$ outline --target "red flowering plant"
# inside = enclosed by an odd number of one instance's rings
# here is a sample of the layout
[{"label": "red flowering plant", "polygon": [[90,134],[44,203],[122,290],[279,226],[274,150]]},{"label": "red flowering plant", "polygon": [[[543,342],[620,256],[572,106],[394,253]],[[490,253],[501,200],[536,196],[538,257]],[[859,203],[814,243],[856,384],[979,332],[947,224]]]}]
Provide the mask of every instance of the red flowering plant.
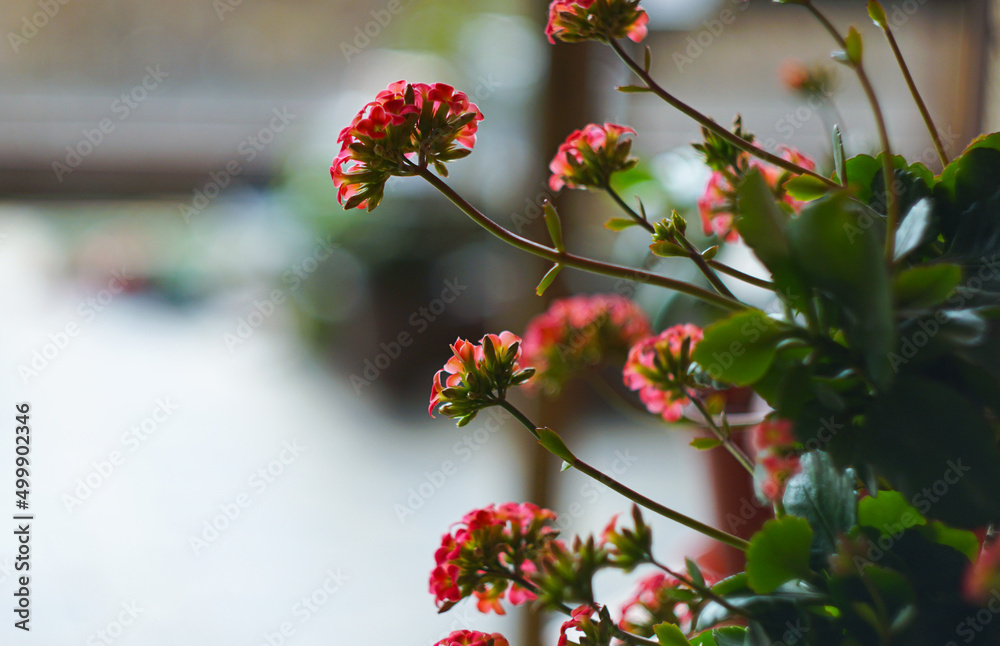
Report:
[{"label": "red flowering plant", "polygon": [[[457,340],[446,364],[433,378],[429,407],[465,425],[484,408],[502,407],[559,460],[634,503],[631,525],[620,528],[615,517],[600,536],[560,537],[553,513],[528,503],[490,506],[469,513],[444,536],[434,560],[429,589],[441,612],[470,597],[484,614],[519,605],[566,615],[557,644],[699,645],[838,644],[893,646],[1000,643],[1000,622],[990,621],[1000,599],[1000,544],[994,539],[1000,506],[1000,133],[979,137],[957,159],[948,158],[878,0],[869,0],[868,13],[888,41],[940,157],[940,173],[894,154],[858,29],[841,32],[811,0],[783,0],[815,16],[837,46],[834,58],[853,72],[873,110],[881,153],[848,156],[839,124],[831,128],[832,165],[824,169],[795,149],[764,150],[738,119],[730,130],[681,100],[653,78],[651,49],[640,63],[629,50],[646,36],[648,17],[637,0],[554,0],[545,32],[551,42],[593,41],[610,47],[638,81],[622,91],[657,98],[700,124],[703,138],[695,145],[712,174],[698,208],[709,246],[689,238],[684,213],[652,220],[640,201],[634,209],[611,188],[612,177],[636,165],[631,146],[637,131],[623,124],[590,124],[570,134],[551,162],[551,188],[585,188],[606,193],[623,217],[611,218],[607,228],[642,227],[653,255],[690,260],[705,280],[699,283],[572,254],[565,245],[561,216],[552,204],[544,204],[548,243],[515,235],[483,213],[445,182],[446,164],[471,152],[481,111],[450,86],[396,82],[363,109],[343,133],[331,173],[343,206],[374,209],[390,176],[421,177],[466,215],[501,240],[552,263],[536,289],[540,296],[565,267],[671,290],[707,304],[718,317],[703,329],[681,320],[654,331],[638,305],[620,297],[578,296],[558,302],[528,325],[523,341],[511,332],[484,336],[478,344]],[[760,504],[774,513],[752,536],[739,536],[665,506],[578,458],[555,430],[537,425],[508,399],[509,390],[522,385],[555,393],[574,374],[613,364],[639,404],[665,422],[693,421],[708,433],[692,444],[697,450],[724,449],[754,483]],[[746,570],[717,580],[689,558],[683,571],[672,569],[660,558],[640,507],[744,553]],[[636,594],[616,616],[595,592],[594,577],[606,569],[629,575],[643,567]],[[749,274],[717,258],[723,245],[744,245],[768,272],[767,278]],[[762,415],[737,421],[726,409],[727,392],[735,387],[755,393]],[[439,642],[451,646],[507,646],[500,635],[460,631]],[[825,92],[828,78],[801,69],[787,80],[796,92]],[[738,298],[733,288],[742,282],[774,294],[768,312]]]}]

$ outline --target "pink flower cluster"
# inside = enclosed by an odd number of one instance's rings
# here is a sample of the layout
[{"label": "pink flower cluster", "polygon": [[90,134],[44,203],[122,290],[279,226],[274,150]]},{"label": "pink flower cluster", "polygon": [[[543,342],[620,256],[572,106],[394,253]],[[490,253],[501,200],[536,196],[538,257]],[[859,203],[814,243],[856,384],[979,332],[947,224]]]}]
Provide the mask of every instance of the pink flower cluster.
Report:
[{"label": "pink flower cluster", "polygon": [[444,536],[435,556],[435,566],[431,573],[429,588],[442,612],[470,594],[476,596],[478,609],[485,613],[492,611],[502,615],[505,611],[500,602],[506,596],[513,605],[521,605],[536,598],[532,592],[509,580],[515,577],[526,578],[538,570],[536,561],[543,557],[556,532],[549,522],[556,519],[556,513],[529,503],[507,503],[497,506],[492,505],[471,511]]},{"label": "pink flower cluster", "polygon": [[579,630],[585,634],[594,632],[598,629],[599,623],[594,621],[594,615],[599,612],[599,608],[593,605],[586,604],[573,609],[569,620],[565,621],[560,628],[560,636],[556,646],[566,646],[568,639],[568,631],[575,629]]},{"label": "pink flower cluster", "polygon": [[454,631],[445,638],[435,643],[435,646],[509,646],[509,642],[499,633],[494,633],[488,634],[480,632],[465,630]]},{"label": "pink flower cluster", "polygon": [[690,401],[684,390],[687,385],[687,364],[690,353],[703,337],[703,331],[690,323],[671,327],[656,336],[647,338],[633,346],[629,353],[623,372],[625,385],[634,391],[638,391],[640,398],[650,412],[662,416],[665,421],[672,422],[679,420],[683,414],[683,407]]},{"label": "pink flower cluster", "polygon": [[643,310],[634,302],[621,296],[610,294],[576,296],[553,302],[547,311],[533,318],[526,327],[523,346],[525,363],[536,369],[536,381],[552,392],[557,392],[573,374],[588,367],[597,365],[615,353],[625,354],[636,343],[651,334],[651,327]]},{"label": "pink flower cluster", "polygon": [[751,444],[757,455],[757,480],[760,493],[768,500],[775,501],[782,499],[788,479],[800,471],[800,461],[795,451],[797,444],[792,424],[789,420],[773,418],[769,418],[752,429],[750,438]]},{"label": "pink flower cluster", "polygon": [[498,335],[490,334],[483,337],[477,345],[459,338],[451,347],[453,355],[433,377],[428,413],[433,417],[434,409],[438,408],[441,413],[457,419],[460,427],[473,419],[478,411],[487,407],[497,405],[504,400],[507,388],[525,383],[535,373],[533,368],[522,369],[518,362],[521,355],[521,338],[505,330]]},{"label": "pink flower cluster", "polygon": [[555,43],[557,38],[565,42],[577,42],[585,40],[603,40],[627,37],[635,42],[641,42],[648,33],[648,14],[639,6],[639,0],[554,0],[549,7],[549,17],[545,32],[551,43]]},{"label": "pink flower cluster", "polygon": [[[735,204],[736,180],[731,172],[714,171],[698,204],[705,235],[716,235],[728,242],[736,242],[740,237],[735,228]],[[797,213],[804,204],[783,191],[781,184],[788,173],[782,169],[743,154],[740,165],[741,168],[757,168],[774,192]],[[815,162],[807,156],[791,148],[784,147],[781,152],[781,157],[809,170],[815,170]]]},{"label": "pink flower cluster", "polygon": [[[676,578],[664,573],[655,573],[640,580],[635,593],[622,608],[622,618],[619,624],[622,629],[643,636],[651,636],[653,632],[652,627],[664,622],[676,624],[686,632],[690,630],[698,598],[692,599],[692,591]],[[706,585],[710,586],[717,582],[716,577],[703,573]]]},{"label": "pink flower cluster", "polygon": [[630,157],[631,142],[620,140],[625,134],[636,134],[632,128],[610,123],[600,124],[589,124],[582,129],[572,132],[560,146],[549,166],[552,174],[548,182],[553,191],[560,191],[564,185],[571,189],[582,188],[601,188],[607,185],[613,173],[635,167],[636,160]]},{"label": "pink flower cluster", "polygon": [[338,201],[346,208],[374,208],[381,199],[385,183],[391,175],[412,175],[414,166],[430,162],[438,164],[465,156],[474,147],[478,123],[484,117],[475,104],[470,103],[466,95],[445,84],[408,83],[402,80],[391,84],[355,116],[350,125],[342,130],[338,138],[341,148],[331,167],[333,182],[338,191]]}]

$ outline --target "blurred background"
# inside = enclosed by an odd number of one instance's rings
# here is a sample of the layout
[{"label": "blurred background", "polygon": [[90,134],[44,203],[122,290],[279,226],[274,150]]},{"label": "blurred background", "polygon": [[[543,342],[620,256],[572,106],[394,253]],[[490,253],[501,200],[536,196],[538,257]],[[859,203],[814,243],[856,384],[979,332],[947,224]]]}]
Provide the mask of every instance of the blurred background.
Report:
[{"label": "blurred background", "polygon": [[[671,294],[566,271],[543,301],[532,290],[546,267],[480,231],[418,179],[394,179],[375,213],[341,211],[328,173],[338,133],[374,94],[396,79],[453,84],[486,113],[474,155],[451,166],[451,185],[503,225],[527,236],[541,236],[539,203],[548,196],[546,164],[568,132],[591,121],[627,123],[640,133],[634,148],[643,163],[620,182],[621,193],[639,196],[657,220],[676,208],[697,224],[695,205],[709,175],[689,149],[698,127],[650,96],[613,92],[631,81],[611,52],[594,43],[550,46],[543,35],[546,2],[243,0],[7,0],[0,8],[5,45],[0,47],[0,278],[6,315],[0,318],[0,387],[11,419],[14,402],[31,402],[33,430],[33,624],[17,641],[29,644],[342,644],[389,640],[429,645],[453,629],[501,630],[516,644],[553,643],[558,625],[517,610],[507,617],[480,616],[468,602],[438,617],[426,584],[441,533],[468,510],[493,502],[530,499],[558,511],[566,534],[600,531],[612,514],[629,510],[624,500],[543,457],[521,428],[483,415],[465,429],[424,415],[430,377],[448,356],[447,342],[507,329],[517,332],[553,298],[579,292],[629,293],[645,307],[658,330],[679,319],[707,322],[715,313]],[[796,146],[830,169],[829,126],[843,125],[849,155],[875,150],[874,124],[855,79],[826,61],[833,46],[800,8],[737,0],[647,0],[654,75],[671,91],[725,124],[739,114],[764,147]],[[693,433],[610,407],[585,384],[573,384],[557,399],[520,401],[539,423],[558,428],[585,459],[671,506],[718,526],[750,493],[724,485],[729,464],[686,447]],[[887,0],[884,7],[952,155],[980,131],[1000,129],[1000,60],[990,34],[1000,3],[983,0]],[[927,135],[881,35],[867,18],[864,0],[819,2],[843,30],[852,21],[866,37],[866,56],[897,151],[939,170]],[[558,195],[571,250],[635,267],[647,262],[645,233],[603,229],[614,205],[600,194]],[[661,560],[672,563],[710,549],[695,533],[656,522]],[[793,66],[826,66],[834,99],[812,99],[788,86]],[[13,595],[15,539],[6,531],[0,555],[0,590]],[[630,580],[608,577],[598,593],[615,609],[629,596]],[[698,281],[690,266],[661,260],[649,269]],[[733,246],[726,259],[754,272],[743,250]],[[0,478],[13,487],[12,460],[4,458]],[[738,295],[766,307],[761,295],[743,289]]]}]

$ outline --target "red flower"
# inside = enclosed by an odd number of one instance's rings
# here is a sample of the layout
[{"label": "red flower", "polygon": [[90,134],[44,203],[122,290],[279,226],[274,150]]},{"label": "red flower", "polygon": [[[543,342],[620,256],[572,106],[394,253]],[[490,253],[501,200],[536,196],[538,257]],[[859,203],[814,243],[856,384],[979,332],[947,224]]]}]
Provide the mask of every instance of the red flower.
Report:
[{"label": "red flower", "polygon": [[435,566],[430,575],[429,589],[442,612],[464,598],[475,595],[478,609],[485,614],[492,611],[502,615],[505,611],[501,601],[507,598],[512,605],[521,605],[536,599],[533,592],[514,580],[525,580],[538,571],[537,561],[544,559],[556,533],[552,523],[556,518],[556,513],[529,503],[507,503],[497,506],[492,505],[470,511],[442,539],[441,545],[435,553]]},{"label": "red flower", "polygon": [[751,444],[755,451],[759,452],[774,449],[787,449],[793,447],[796,441],[791,420],[776,418],[768,418],[750,430]]},{"label": "red flower", "polygon": [[759,489],[764,498],[773,502],[780,500],[783,496],[788,480],[801,470],[800,460],[797,455],[783,455],[770,452],[758,455],[758,469],[763,471],[763,475],[759,482]]},{"label": "red flower", "polygon": [[597,628],[598,624],[593,621],[593,615],[598,612],[598,608],[591,605],[582,605],[571,611],[571,618],[563,623],[560,628],[560,636],[556,646],[566,646],[568,638],[567,631],[575,628],[584,632],[591,631]]},{"label": "red flower", "polygon": [[453,355],[433,377],[428,413],[433,417],[435,408],[448,417],[456,418],[460,427],[471,421],[481,409],[500,404],[505,398],[507,388],[525,383],[535,372],[533,368],[522,369],[518,361],[521,354],[521,338],[505,330],[499,335],[489,334],[483,337],[478,345],[459,338],[451,347]]},{"label": "red flower", "polygon": [[[702,197],[697,201],[705,235],[716,235],[728,242],[734,242],[740,239],[735,228],[735,181],[732,172],[713,171]],[[783,191],[781,185],[788,172],[756,159],[750,159],[746,153],[742,153],[740,166],[747,169],[757,168],[776,195],[792,208],[796,213],[801,210],[804,203],[795,199]],[[791,148],[784,147],[781,153],[783,158],[809,170],[815,170],[815,162],[807,156]]]},{"label": "red flower", "polygon": [[554,301],[547,311],[531,320],[525,330],[523,347],[525,363],[536,369],[535,383],[542,384],[549,392],[557,392],[573,374],[600,363],[616,353],[626,354],[631,346],[652,333],[645,312],[631,300],[615,295],[583,295]]},{"label": "red flower", "polygon": [[601,188],[607,185],[613,173],[634,167],[638,160],[629,156],[631,145],[631,141],[620,141],[625,134],[636,134],[632,128],[605,122],[603,125],[589,124],[582,129],[574,131],[559,148],[549,167],[552,172],[549,182],[551,189],[558,192],[564,185],[571,189],[580,188]]},{"label": "red flower", "polygon": [[465,630],[454,631],[445,638],[436,643],[434,646],[509,646],[509,642],[499,633],[494,633],[488,634],[480,632]]},{"label": "red flower", "polygon": [[[676,578],[664,573],[655,573],[640,580],[633,596],[622,608],[622,618],[619,625],[624,630],[643,636],[653,636],[653,626],[664,622],[676,624],[686,631],[691,629],[693,617],[703,602],[700,595],[692,598],[692,591]],[[717,578],[703,571],[706,585],[710,586],[717,582]]]},{"label": "red flower", "polygon": [[993,541],[990,545],[984,546],[975,562],[970,564],[966,570],[963,583],[963,595],[968,602],[978,605],[985,605],[993,596],[1000,585],[1000,541]]},{"label": "red flower", "polygon": [[361,208],[374,209],[382,198],[385,183],[390,176],[412,176],[417,168],[432,162],[440,174],[447,175],[444,163],[466,156],[474,146],[478,124],[483,117],[477,106],[469,102],[467,96],[448,85],[439,83],[431,85],[399,81],[391,84],[355,116],[350,125],[342,130],[338,138],[341,148],[330,169],[334,184],[338,191],[338,201],[346,208]]},{"label": "red flower", "polygon": [[606,41],[609,37],[614,39],[627,37],[636,42],[642,41],[648,33],[648,15],[639,5],[639,0],[554,0],[549,6],[549,17],[545,32],[551,43],[556,43],[556,38],[565,42],[577,42],[587,40]]},{"label": "red flower", "polygon": [[682,417],[683,407],[690,401],[686,394],[688,361],[691,351],[703,337],[702,329],[690,324],[672,326],[656,337],[648,337],[631,348],[623,372],[624,384],[634,391],[639,391],[640,398],[650,412],[661,415],[665,421],[674,422]]}]

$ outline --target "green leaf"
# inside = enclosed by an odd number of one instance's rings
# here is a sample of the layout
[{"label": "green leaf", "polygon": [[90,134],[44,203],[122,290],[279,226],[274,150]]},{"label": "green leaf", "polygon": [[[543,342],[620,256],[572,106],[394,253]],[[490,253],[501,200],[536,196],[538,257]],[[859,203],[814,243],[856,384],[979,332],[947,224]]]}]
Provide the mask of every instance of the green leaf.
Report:
[{"label": "green leaf", "polygon": [[809,564],[813,533],[807,519],[790,516],[786,516],[780,519],[768,521],[752,538],[747,553],[747,566],[746,570],[750,587],[757,593],[764,594],[772,592],[787,582],[809,577],[811,573]]},{"label": "green leaf", "polygon": [[888,356],[895,344],[891,291],[876,219],[849,200],[847,194],[843,192],[808,205],[788,226],[788,239],[795,265],[806,283],[833,297],[846,314],[845,335],[851,347],[861,355],[870,377],[875,384],[884,387],[892,380]]},{"label": "green leaf", "polygon": [[933,204],[930,199],[924,198],[911,208],[902,221],[895,235],[895,260],[899,261],[934,238],[932,210]]},{"label": "green leaf", "polygon": [[846,156],[841,130],[839,125],[835,124],[833,128],[832,136],[835,167],[837,175],[843,178],[843,182],[847,184],[849,177],[847,173]]},{"label": "green leaf", "polygon": [[616,87],[616,90],[623,93],[645,93],[650,92],[649,88],[641,86],[633,86],[628,85],[624,86],[620,86]]},{"label": "green leaf", "polygon": [[971,531],[951,528],[938,521],[934,521],[921,530],[927,539],[939,544],[951,547],[962,553],[971,561],[975,561],[980,551],[980,542],[976,534]]},{"label": "green leaf", "polygon": [[830,456],[821,450],[804,454],[801,459],[801,471],[789,480],[782,502],[787,513],[807,519],[814,532],[812,548],[813,562],[821,567],[826,565],[826,557],[836,552],[839,535],[845,533],[857,524],[857,506],[853,471],[836,468]]},{"label": "green leaf", "polygon": [[689,558],[685,558],[686,567],[689,578],[699,587],[705,587],[705,579],[699,567],[696,562]]},{"label": "green leaf", "polygon": [[808,307],[809,297],[807,288],[801,279],[792,259],[788,241],[789,214],[778,205],[771,190],[758,170],[752,169],[737,190],[739,218],[735,226],[745,242],[770,271],[779,290],[784,297],[801,309]]},{"label": "green leaf", "polygon": [[811,201],[824,196],[837,189],[810,175],[800,175],[792,178],[785,182],[784,187],[785,191],[791,196],[800,201]]},{"label": "green leaf", "polygon": [[703,340],[699,342],[691,356],[716,380],[740,386],[750,385],[758,380],[767,372],[775,357],[777,345],[788,333],[762,311],[751,309],[733,315],[708,327],[705,331]]},{"label": "green leaf", "polygon": [[556,250],[561,252],[565,251],[561,221],[557,211],[553,205],[547,199],[543,205],[544,219],[551,239]]},{"label": "green leaf", "polygon": [[993,429],[980,410],[968,396],[939,381],[903,373],[898,376],[891,389],[875,399],[866,414],[857,452],[873,464],[879,472],[926,517],[939,520],[960,528],[976,528],[995,521],[1000,515],[1000,457]]},{"label": "green leaf", "polygon": [[657,640],[661,646],[691,646],[691,643],[677,625],[668,623],[662,623],[653,627]]},{"label": "green leaf", "polygon": [[739,626],[728,626],[711,630],[717,646],[744,646],[746,638],[746,628]]},{"label": "green leaf", "polygon": [[560,264],[555,264],[543,277],[537,286],[535,291],[538,296],[542,296],[547,289],[554,281],[559,274],[563,266]]},{"label": "green leaf", "polygon": [[858,503],[858,525],[878,529],[882,534],[888,536],[899,535],[904,531],[916,526],[925,525],[927,521],[917,510],[908,503],[903,495],[896,491],[879,491],[876,496],[870,496],[863,499]]},{"label": "green leaf", "polygon": [[695,438],[689,445],[698,450],[708,450],[716,448],[722,445],[721,441],[715,438],[703,437],[705,438]]},{"label": "green leaf", "polygon": [[690,252],[677,244],[665,241],[660,241],[650,245],[650,251],[655,255],[662,257],[690,257]]},{"label": "green leaf", "polygon": [[566,462],[571,464],[575,462],[576,458],[556,432],[548,428],[537,428],[539,439],[539,443],[547,450]]},{"label": "green leaf", "polygon": [[702,252],[702,257],[706,260],[710,260],[714,259],[717,254],[719,250],[719,245],[714,245]]},{"label": "green leaf", "polygon": [[611,218],[604,224],[605,228],[614,231],[621,231],[630,227],[639,225],[635,220],[624,218]]},{"label": "green leaf", "polygon": [[942,303],[952,293],[962,280],[962,270],[957,264],[939,264],[918,266],[905,270],[896,276],[893,289],[897,306],[902,309],[930,307]]},{"label": "green leaf", "polygon": [[855,27],[851,26],[848,34],[845,39],[847,47],[846,52],[847,56],[852,64],[855,66],[861,65],[863,54],[863,45],[861,35]]},{"label": "green leaf", "polygon": [[888,29],[888,22],[884,10],[878,0],[869,0],[868,5],[868,14],[876,25],[883,29]]}]

